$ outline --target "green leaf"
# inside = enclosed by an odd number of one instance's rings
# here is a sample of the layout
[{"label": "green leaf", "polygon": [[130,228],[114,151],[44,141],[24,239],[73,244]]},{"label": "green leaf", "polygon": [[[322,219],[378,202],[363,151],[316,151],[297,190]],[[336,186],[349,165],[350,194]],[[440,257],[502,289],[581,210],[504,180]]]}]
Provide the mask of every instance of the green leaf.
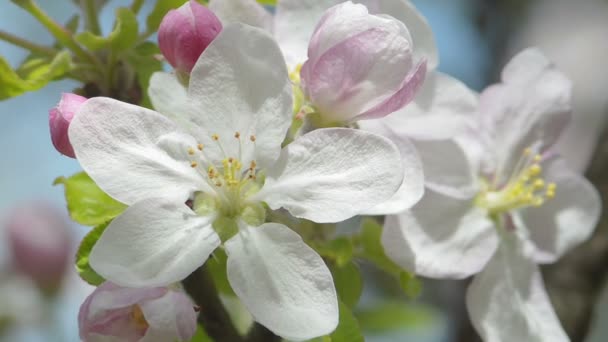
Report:
[{"label": "green leaf", "polygon": [[138,83],[140,87],[143,97],[141,105],[145,107],[152,108],[148,95],[148,89],[151,76],[154,72],[161,71],[163,67],[161,62],[155,56],[161,53],[157,45],[151,42],[145,42],[138,45],[126,58],[130,66],[135,70]]},{"label": "green leaf", "polygon": [[419,305],[412,306],[402,302],[394,301],[390,301],[382,304],[370,309],[364,310],[360,310],[356,315],[361,326],[365,330],[370,331],[385,332],[388,330],[394,330],[406,328],[421,327],[429,324],[433,321],[434,314],[430,308],[425,306]]},{"label": "green leaf", "polygon": [[128,8],[118,8],[116,11],[116,20],[115,27],[112,33],[110,33],[109,37],[113,49],[117,51],[124,51],[134,47],[138,37],[138,22],[134,13]]},{"label": "green leaf", "polygon": [[115,200],[101,190],[89,176],[84,172],[80,172],[68,178],[60,177],[55,180],[54,185],[63,184],[65,189],[65,196],[68,208],[71,218],[79,224],[91,226],[99,225],[119,215],[125,210],[127,206]]},{"label": "green leaf", "polygon": [[317,338],[310,341],[311,342],[364,342],[364,338],[361,332],[361,329],[357,320],[346,304],[339,302],[339,313],[340,317],[338,326],[334,332],[327,336]]},{"label": "green leaf", "polygon": [[257,0],[257,2],[263,5],[268,6],[276,6],[277,2],[277,0]]},{"label": "green leaf", "polygon": [[86,282],[92,285],[97,286],[104,282],[106,280],[96,273],[91,267],[89,263],[89,256],[92,249],[99,238],[111,221],[109,221],[97,226],[86,235],[79,246],[76,256],[76,270],[81,278]]},{"label": "green leaf", "polygon": [[358,302],[363,290],[363,280],[358,266],[352,262],[351,262],[343,266],[333,265],[330,269],[332,273],[334,281],[340,300],[350,308],[353,309]]},{"label": "green leaf", "polygon": [[414,299],[420,296],[422,289],[422,284],[420,280],[412,273],[404,271],[400,273],[399,278],[400,285],[404,292],[410,299]]},{"label": "green leaf", "polygon": [[106,37],[99,36],[87,31],[81,32],[75,36],[76,41],[93,51],[100,50],[104,48],[112,48],[113,50],[118,52],[128,50],[133,48],[138,38],[138,23],[135,15],[129,8],[118,8],[116,11],[116,17],[113,31]]},{"label": "green leaf", "polygon": [[191,342],[213,342],[213,341],[207,334],[204,329],[200,324],[199,326],[198,324],[196,333],[190,341]]},{"label": "green leaf", "polygon": [[172,9],[178,8],[186,2],[185,0],[157,0],[157,1],[152,11],[146,20],[147,30],[149,32],[153,32],[157,31],[160,24],[164,16]]},{"label": "green leaf", "polygon": [[216,249],[212,257],[206,262],[206,266],[210,273],[214,283],[219,292],[223,294],[232,296],[236,296],[232,288],[229,283],[227,276],[227,256],[222,249]]},{"label": "green leaf", "polygon": [[339,237],[335,239],[328,242],[321,242],[321,243],[312,241],[311,244],[320,255],[326,258],[330,259],[338,264],[338,266],[343,266],[347,264],[352,260],[354,253],[354,248],[353,243],[351,239],[346,237]]},{"label": "green leaf", "polygon": [[[94,0],[94,5],[96,10],[98,11],[109,1],[107,0]],[[82,5],[81,4],[81,0],[72,0],[72,2],[78,6]]]},{"label": "green leaf", "polygon": [[70,71],[72,66],[71,61],[71,55],[66,51],[62,51],[51,60],[47,57],[40,57],[32,56],[26,59],[24,63],[15,71],[4,58],[0,57],[0,100],[2,100],[17,96],[29,91],[34,91],[40,89],[50,82],[63,76]]},{"label": "green leaf", "polygon": [[392,262],[386,255],[383,247],[381,243],[382,226],[376,221],[370,218],[363,219],[361,232],[359,236],[359,240],[362,247],[362,256],[375,264],[379,268],[390,274],[399,275],[402,271],[399,266]]}]

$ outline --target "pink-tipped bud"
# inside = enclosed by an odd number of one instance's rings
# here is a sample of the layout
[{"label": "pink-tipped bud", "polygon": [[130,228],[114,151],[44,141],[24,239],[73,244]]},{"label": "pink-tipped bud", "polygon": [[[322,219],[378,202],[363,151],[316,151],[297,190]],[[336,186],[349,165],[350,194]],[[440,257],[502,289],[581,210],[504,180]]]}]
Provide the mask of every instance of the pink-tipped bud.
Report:
[{"label": "pink-tipped bud", "polygon": [[80,107],[87,99],[84,97],[70,93],[63,93],[60,101],[57,106],[49,111],[49,124],[52,143],[59,152],[71,158],[75,158],[75,153],[69,140],[68,131],[69,126],[74,116]]},{"label": "pink-tipped bud", "polygon": [[212,42],[222,29],[222,24],[215,14],[204,6],[192,0],[183,5],[178,9],[169,11],[162,21],[158,31],[158,36],[159,48],[167,60],[177,71],[186,75],[190,73],[199,57],[211,42]]},{"label": "pink-tipped bud", "polygon": [[45,292],[54,293],[60,286],[68,266],[68,262],[72,254],[72,241],[67,222],[57,209],[44,203],[34,202],[16,208],[10,214],[6,222],[7,236],[12,254],[13,265],[16,269],[29,277]]},{"label": "pink-tipped bud", "polygon": [[129,342],[150,341],[190,341],[196,330],[197,326],[194,305],[188,296],[178,289],[164,287],[148,288],[125,288],[106,281],[96,289],[82,304],[78,315],[80,337],[84,342],[91,341],[112,340]]}]

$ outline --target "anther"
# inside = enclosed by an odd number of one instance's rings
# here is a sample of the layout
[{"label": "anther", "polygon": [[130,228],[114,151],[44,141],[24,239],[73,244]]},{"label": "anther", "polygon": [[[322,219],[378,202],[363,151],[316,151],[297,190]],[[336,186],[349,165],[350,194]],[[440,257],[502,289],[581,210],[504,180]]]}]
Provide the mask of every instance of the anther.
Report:
[{"label": "anther", "polygon": [[194,161],[193,160],[190,164],[190,165],[192,168],[196,168],[198,165],[198,163]]},{"label": "anther", "polygon": [[535,176],[539,175],[542,171],[542,167],[538,164],[533,164],[529,169],[529,173],[531,176]]},{"label": "anther", "polygon": [[542,156],[537,154],[538,155],[535,155],[533,160],[538,163],[539,162],[542,160]]},{"label": "anther", "polygon": [[189,155],[194,155],[195,152],[193,148],[189,147],[191,148],[188,148],[188,151],[187,151]]},{"label": "anther", "polygon": [[256,141],[256,139],[255,135],[251,135],[250,138],[251,141],[254,142]]},{"label": "anther", "polygon": [[219,140],[219,136],[216,134],[214,134],[213,133],[212,138],[214,141],[218,141]]},{"label": "anther", "polygon": [[197,146],[197,149],[200,151],[202,151],[204,147],[204,145],[199,143]]},{"label": "anther", "polygon": [[235,132],[234,136],[236,139],[240,139],[240,132],[236,131],[238,132]]}]

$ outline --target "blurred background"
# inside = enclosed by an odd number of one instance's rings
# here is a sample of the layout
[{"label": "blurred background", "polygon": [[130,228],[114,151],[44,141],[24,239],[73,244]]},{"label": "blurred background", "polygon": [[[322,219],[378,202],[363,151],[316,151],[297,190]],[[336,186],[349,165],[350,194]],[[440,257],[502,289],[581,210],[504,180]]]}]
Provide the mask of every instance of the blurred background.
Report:
[{"label": "blurred background", "polygon": [[[56,105],[62,92],[71,92],[78,84],[73,81],[53,82],[44,89],[0,103],[0,341],[78,341],[77,316],[79,305],[93,289],[78,278],[71,264],[78,242],[89,229],[69,223],[62,187],[51,185],[56,177],[71,175],[81,170],[77,162],[56,152],[50,141],[47,111]],[[561,151],[574,169],[585,170],[589,165],[608,118],[608,75],[605,64],[608,60],[608,0],[418,0],[413,1],[429,21],[434,30],[441,57],[440,70],[457,77],[476,90],[496,81],[503,64],[519,50],[529,46],[539,46],[574,82],[574,120],[559,144]],[[545,270],[545,278],[554,303],[574,341],[601,342],[608,338],[608,304],[608,290],[604,289],[605,275],[608,271],[608,238],[597,234],[591,242],[567,256],[562,262]],[[415,300],[405,299],[407,308],[396,311],[403,324],[399,328],[383,317],[368,317],[364,326],[369,341],[471,342],[477,340],[467,320],[463,297],[468,281],[425,281],[422,296]],[[46,44],[52,42],[52,37],[28,14],[7,0],[0,3],[0,29]],[[19,257],[24,259],[39,257],[56,260],[55,274],[64,274],[60,279],[53,279],[52,270],[36,270],[36,265],[16,265],[12,246],[18,246],[25,239],[34,239],[39,246],[41,255]],[[392,291],[372,270],[365,270],[368,277],[375,280],[367,283],[361,304],[362,310],[386,300],[384,294]],[[68,0],[39,0],[39,4],[57,21],[66,22],[78,9]],[[15,67],[28,55],[26,51],[0,41],[0,54]],[[130,5],[130,0],[110,1],[101,14],[101,22],[105,32],[110,31],[115,7]],[[43,276],[33,278],[16,271],[17,267],[39,273]],[[374,332],[389,327],[391,332],[382,334]],[[145,7],[141,12],[142,19],[148,11]]]}]

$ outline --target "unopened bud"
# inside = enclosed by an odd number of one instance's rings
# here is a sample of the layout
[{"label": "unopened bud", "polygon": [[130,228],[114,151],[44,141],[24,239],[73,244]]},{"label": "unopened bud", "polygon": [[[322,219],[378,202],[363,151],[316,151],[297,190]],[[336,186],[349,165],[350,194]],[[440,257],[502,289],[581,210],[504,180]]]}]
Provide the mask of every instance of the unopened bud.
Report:
[{"label": "unopened bud", "polygon": [[179,73],[188,75],[191,71],[199,57],[211,42],[212,42],[222,29],[222,24],[215,14],[204,6],[192,0],[183,5],[178,9],[169,11],[162,21],[158,31],[158,36],[159,48],[167,60]]},{"label": "unopened bud", "polygon": [[197,315],[192,302],[185,293],[178,289],[165,287],[147,288],[125,288],[106,281],[96,289],[82,304],[78,316],[80,337],[82,341],[99,341],[107,339],[114,341],[190,341],[196,330],[197,326],[196,319]]},{"label": "unopened bud", "polygon": [[58,210],[46,204],[34,202],[14,209],[10,214],[6,223],[7,235],[11,250],[14,267],[29,277],[45,292],[54,293],[60,286],[67,268],[68,261],[72,253],[71,247],[72,243],[67,221],[62,216]]},{"label": "unopened bud", "polygon": [[75,154],[68,136],[68,128],[74,116],[80,107],[87,99],[84,97],[70,93],[63,93],[61,99],[57,106],[49,111],[49,124],[52,143],[59,152],[71,158],[75,158]]}]

